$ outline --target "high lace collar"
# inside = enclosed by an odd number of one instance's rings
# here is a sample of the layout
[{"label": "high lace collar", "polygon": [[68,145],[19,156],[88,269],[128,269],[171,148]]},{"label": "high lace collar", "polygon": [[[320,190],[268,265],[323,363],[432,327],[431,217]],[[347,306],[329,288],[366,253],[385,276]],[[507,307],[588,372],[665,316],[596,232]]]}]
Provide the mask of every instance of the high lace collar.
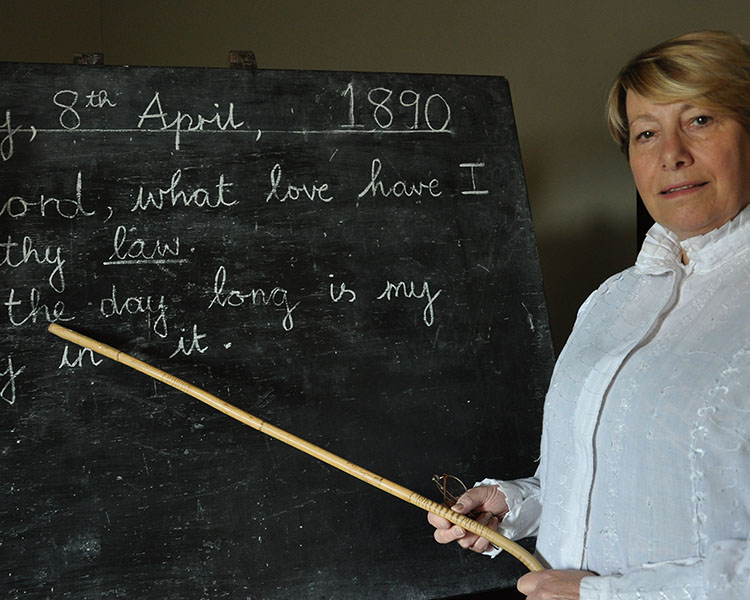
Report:
[{"label": "high lace collar", "polygon": [[636,271],[646,274],[657,274],[677,268],[686,268],[682,263],[682,251],[684,250],[690,261],[690,268],[695,271],[709,271],[736,257],[740,253],[750,248],[750,205],[744,209],[732,220],[705,234],[679,241],[674,233],[658,224],[653,225],[648,231],[641,250],[636,261]]}]

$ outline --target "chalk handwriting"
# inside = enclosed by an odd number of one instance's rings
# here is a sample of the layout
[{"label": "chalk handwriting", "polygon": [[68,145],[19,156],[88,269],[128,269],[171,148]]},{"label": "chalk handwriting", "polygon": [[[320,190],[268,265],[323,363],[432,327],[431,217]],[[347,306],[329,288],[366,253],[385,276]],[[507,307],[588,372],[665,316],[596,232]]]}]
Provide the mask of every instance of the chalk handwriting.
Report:
[{"label": "chalk handwriting", "polygon": [[485,163],[481,162],[477,162],[475,163],[460,163],[458,167],[470,169],[472,186],[470,190],[462,190],[462,195],[485,195],[489,194],[489,191],[485,189],[477,189],[476,174],[475,170],[481,168],[485,168]]},{"label": "chalk handwriting", "polygon": [[49,246],[41,248],[36,248],[31,236],[25,236],[20,244],[12,241],[10,234],[5,242],[0,242],[0,267],[5,266],[15,269],[30,263],[35,263],[41,265],[50,265],[54,267],[48,277],[49,285],[57,292],[63,292],[65,288],[65,280],[63,270],[64,260],[61,255],[61,247]]},{"label": "chalk handwriting", "polygon": [[[79,128],[82,122],[80,111],[76,108],[79,98],[79,93],[73,90],[65,89],[57,91],[53,97],[53,102],[57,107],[64,109],[59,113],[58,121],[63,128],[69,130],[75,130]],[[103,109],[112,108],[117,105],[109,99],[109,92],[106,90],[93,90],[85,95],[86,101],[83,109]]]},{"label": "chalk handwriting", "polygon": [[380,180],[380,176],[382,168],[382,164],[379,158],[374,158],[371,163],[371,177],[370,181],[367,185],[358,195],[359,199],[370,193],[373,197],[378,195],[384,197],[388,197],[392,195],[397,198],[406,197],[428,195],[432,197],[438,197],[443,193],[438,189],[440,184],[438,179],[434,178],[427,182],[408,183],[402,180],[398,180],[388,186]]},{"label": "chalk handwriting", "polygon": [[109,99],[109,91],[102,89],[104,90],[93,90],[86,96],[87,100],[85,107],[88,108],[100,108],[115,107],[118,105]]},{"label": "chalk handwriting", "polygon": [[[17,327],[24,325],[30,320],[32,324],[36,324],[38,319],[42,319],[48,322],[60,322],[73,321],[75,317],[64,317],[65,306],[63,301],[57,301],[51,308],[48,304],[40,302],[41,296],[38,288],[32,288],[29,293],[29,305],[28,309],[22,308],[23,302],[15,299],[16,291],[12,287],[9,292],[8,299],[4,304],[7,308],[8,320],[12,326]],[[27,311],[25,316],[21,316],[17,307],[21,307],[20,312]]]},{"label": "chalk handwriting", "polygon": [[[180,258],[180,237],[176,235],[170,243],[164,242],[158,239],[151,242],[147,242],[141,238],[128,239],[128,229],[121,225],[116,228],[113,240],[113,246],[114,250],[105,264],[111,264],[120,262],[135,263],[160,263],[169,262]],[[130,232],[135,232],[137,228],[131,227]]]},{"label": "chalk handwriting", "polygon": [[299,305],[300,301],[290,306],[287,290],[277,286],[269,291],[257,287],[247,292],[242,292],[238,290],[224,290],[226,283],[226,270],[224,266],[219,266],[215,275],[214,282],[213,297],[208,306],[209,310],[216,305],[223,307],[237,307],[242,306],[247,302],[253,306],[266,306],[270,305],[284,309],[285,315],[282,321],[282,326],[285,331],[289,331],[294,327],[293,312]]},{"label": "chalk handwriting", "polygon": [[0,154],[4,162],[8,160],[14,155],[14,136],[21,128],[20,126],[15,128],[12,127],[11,122],[11,111],[6,109],[5,117],[5,121],[2,125],[4,136],[0,142]]},{"label": "chalk handwriting", "polygon": [[241,121],[236,123],[234,119],[234,105],[230,102],[223,121],[219,111],[220,107],[218,103],[214,103],[214,107],[218,110],[208,119],[201,114],[193,115],[178,110],[175,117],[170,121],[167,113],[162,106],[158,90],[144,111],[140,114],[137,127],[141,129],[146,121],[156,119],[160,131],[174,130],[174,138],[175,150],[180,150],[181,132],[204,131],[206,126],[214,126],[221,131],[225,131],[229,128],[236,130],[245,124]]},{"label": "chalk handwriting", "polygon": [[[331,202],[333,198],[328,192],[329,186],[327,182],[320,185],[316,183],[308,187],[307,183],[300,186],[287,183],[285,187],[281,185],[282,173],[282,169],[281,165],[277,163],[271,168],[270,177],[271,188],[266,197],[266,202],[275,199],[281,202],[288,200],[308,199],[312,201],[317,199],[323,202]],[[279,195],[281,191],[284,195]]]},{"label": "chalk handwriting", "polygon": [[329,294],[333,302],[339,302],[345,299],[350,303],[354,302],[357,296],[354,290],[347,287],[346,283],[342,283],[337,286],[332,282],[329,286]]},{"label": "chalk handwriting", "polygon": [[[164,301],[164,296],[155,297],[149,296],[129,296],[119,301],[116,285],[113,284],[110,297],[102,299],[100,303],[100,312],[106,319],[116,315],[121,316],[125,313],[132,315],[146,315],[150,327],[160,338],[166,338],[168,334],[167,307]],[[156,317],[151,325],[152,316]]]},{"label": "chalk handwriting", "polygon": [[186,347],[186,339],[184,336],[180,336],[176,350],[169,356],[172,358],[178,354],[181,353],[187,356],[191,355],[195,351],[202,354],[208,350],[208,346],[201,346],[201,340],[206,337],[206,334],[198,334],[197,324],[193,324],[192,332],[192,336],[188,347]]},{"label": "chalk handwriting", "polygon": [[[0,127],[3,131],[4,136],[0,140],[0,156],[4,162],[5,161],[9,160],[14,154],[15,145],[14,136],[24,128],[22,126],[14,127],[11,124],[11,111],[6,109],[5,116],[5,122]],[[36,136],[36,129],[32,126],[27,130],[30,134],[29,142],[33,141]]]},{"label": "chalk handwriting", "polygon": [[77,172],[75,198],[58,198],[41,195],[38,201],[25,199],[20,196],[12,196],[6,199],[0,208],[0,216],[6,215],[11,218],[22,218],[38,210],[40,216],[44,217],[55,215],[68,219],[73,219],[80,216],[91,217],[95,215],[95,211],[86,211],[83,205],[83,188],[81,171]]},{"label": "chalk handwriting", "polygon": [[77,129],[81,124],[81,119],[79,114],[75,108],[78,98],[78,92],[71,90],[61,90],[56,92],[53,98],[53,103],[57,106],[64,109],[60,113],[58,120],[62,127],[69,130]]},{"label": "chalk handwriting", "polygon": [[169,187],[165,189],[160,188],[156,194],[150,190],[144,195],[144,187],[140,185],[135,203],[131,208],[131,212],[138,210],[146,210],[150,207],[160,210],[164,207],[165,201],[173,207],[180,205],[186,207],[190,206],[214,208],[234,206],[238,201],[230,201],[225,198],[233,184],[225,181],[225,174],[220,174],[216,187],[216,192],[213,196],[208,189],[201,187],[191,190],[180,189],[179,185],[182,177],[182,170],[178,169],[172,174]]},{"label": "chalk handwriting", "polygon": [[12,356],[8,354],[6,361],[6,366],[4,370],[0,371],[0,383],[3,385],[0,388],[0,398],[10,405],[16,404],[16,380],[21,373],[25,370],[25,365],[15,370],[13,363]]},{"label": "chalk handwriting", "polygon": [[[372,111],[371,116],[377,127],[384,131],[391,128],[398,117],[399,121],[404,120],[405,115],[408,119],[405,123],[406,130],[419,130],[431,132],[448,132],[451,119],[451,109],[449,103],[439,94],[432,94],[422,103],[422,94],[410,89],[402,90],[398,95],[398,102],[394,102],[394,90],[382,87],[368,89],[366,97]],[[356,122],[355,110],[357,91],[353,83],[349,83],[341,95],[348,98],[348,122],[341,127],[348,128],[359,128],[364,126]]]},{"label": "chalk handwriting", "polygon": [[85,356],[88,360],[88,362],[94,366],[99,366],[104,360],[100,358],[97,358],[95,353],[90,348],[77,348],[72,351],[72,353],[75,357],[72,361],[69,357],[69,348],[67,343],[64,348],[60,363],[58,366],[58,370],[64,368],[79,368],[83,366]]},{"label": "chalk handwriting", "polygon": [[402,297],[408,299],[426,299],[427,303],[423,310],[423,321],[427,326],[431,326],[434,322],[434,312],[433,303],[443,290],[438,290],[435,294],[431,294],[428,281],[424,281],[421,291],[417,292],[414,281],[410,281],[408,285],[404,282],[400,282],[395,284],[387,281],[384,291],[375,299],[380,300],[386,300],[390,301]]}]

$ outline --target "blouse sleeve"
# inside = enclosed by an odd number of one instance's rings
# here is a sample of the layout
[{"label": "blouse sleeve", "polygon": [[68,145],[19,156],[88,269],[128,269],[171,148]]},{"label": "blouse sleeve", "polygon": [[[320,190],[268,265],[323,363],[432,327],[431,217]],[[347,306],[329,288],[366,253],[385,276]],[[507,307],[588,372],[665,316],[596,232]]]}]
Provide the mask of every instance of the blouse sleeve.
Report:
[{"label": "blouse sleeve", "polygon": [[585,578],[581,581],[580,600],[702,600],[718,598],[725,600],[747,600],[750,596],[750,540],[722,540],[710,545],[705,559],[688,559],[683,561],[656,563],[618,575]]},{"label": "blouse sleeve", "polygon": [[[517,540],[536,535],[538,528],[541,511],[539,478],[533,477],[509,481],[502,481],[488,478],[479,482],[474,486],[495,486],[505,495],[509,510],[503,518],[499,527],[499,533],[512,540]],[[493,549],[484,553],[493,558],[500,553],[501,549]]]}]

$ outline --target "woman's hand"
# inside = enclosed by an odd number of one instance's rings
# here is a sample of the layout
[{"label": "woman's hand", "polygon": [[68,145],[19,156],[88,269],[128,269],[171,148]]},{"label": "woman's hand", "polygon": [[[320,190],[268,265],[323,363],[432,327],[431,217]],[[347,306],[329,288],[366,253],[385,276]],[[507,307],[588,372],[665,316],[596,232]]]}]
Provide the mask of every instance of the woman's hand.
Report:
[{"label": "woman's hand", "polygon": [[[472,511],[479,511],[480,514],[476,521],[496,531],[502,518],[508,511],[505,495],[495,486],[479,486],[469,490],[459,497],[451,509],[461,514],[466,514]],[[435,528],[434,537],[437,542],[443,544],[458,541],[459,546],[481,553],[485,551],[490,547],[490,543],[485,539],[463,529],[447,520],[432,513],[428,513],[428,520]]]},{"label": "woman's hand", "polygon": [[527,600],[579,600],[580,580],[588,576],[595,576],[593,572],[572,570],[547,570],[543,571],[527,573],[517,581],[517,590],[527,596]]}]

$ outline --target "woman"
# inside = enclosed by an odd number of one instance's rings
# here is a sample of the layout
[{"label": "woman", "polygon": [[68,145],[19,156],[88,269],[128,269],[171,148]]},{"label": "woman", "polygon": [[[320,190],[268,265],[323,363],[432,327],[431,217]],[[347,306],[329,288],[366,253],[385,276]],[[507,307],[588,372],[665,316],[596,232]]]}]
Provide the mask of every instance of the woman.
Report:
[{"label": "woman", "polygon": [[[607,280],[581,307],[575,327],[557,362],[545,404],[540,466],[533,478],[507,482],[486,479],[459,499],[454,511],[482,510],[480,521],[515,539],[537,534],[537,553],[551,570],[522,576],[517,587],[530,598],[750,599],[750,207],[750,46],[726,32],[697,32],[671,39],[637,56],[621,71],[608,97],[608,116],[611,132],[627,157],[640,195],[656,224],[649,231],[635,266]],[[436,540],[486,552],[488,542],[432,514]]]}]

